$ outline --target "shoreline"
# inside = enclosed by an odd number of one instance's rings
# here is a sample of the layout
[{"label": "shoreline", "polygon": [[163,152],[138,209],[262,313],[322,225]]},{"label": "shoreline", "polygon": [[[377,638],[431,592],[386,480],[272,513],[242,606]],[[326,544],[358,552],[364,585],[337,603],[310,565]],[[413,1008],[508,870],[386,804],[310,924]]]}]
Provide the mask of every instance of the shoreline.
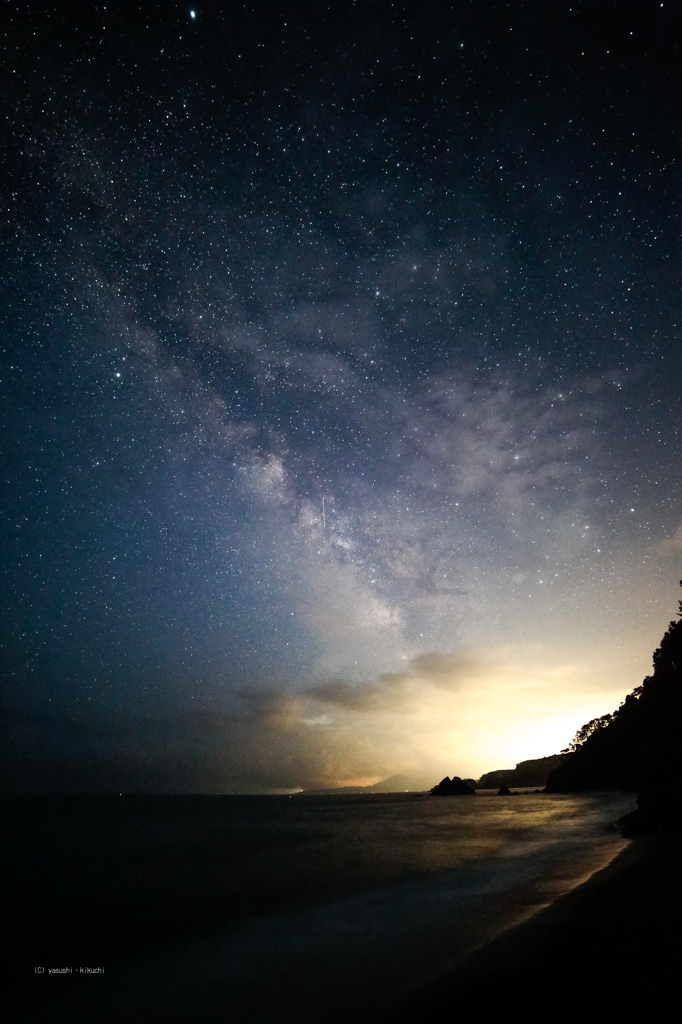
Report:
[{"label": "shoreline", "polygon": [[[293,1021],[402,1020],[406,1007],[412,1020],[416,1006],[421,1014],[424,1005],[448,1008],[469,998],[474,1009],[480,1004],[481,985],[502,978],[505,991],[510,989],[509,976],[547,975],[557,987],[555,965],[537,972],[537,956],[532,948],[520,953],[518,936],[539,934],[565,904],[615,872],[650,861],[650,840],[625,841],[612,831],[619,852],[588,865],[570,890],[571,874],[558,876],[558,885],[532,882],[521,871],[513,884],[484,899],[481,914],[479,895],[460,906],[448,904],[452,893],[439,893],[439,875],[347,894],[344,899],[260,915],[232,931],[199,931],[181,941],[111,963],[108,957],[80,961],[105,965],[105,978],[57,992],[30,973],[25,979],[36,995],[24,1002],[21,1022],[69,1019],[74,1022],[98,1017],[104,1021],[148,1020],[152,1014],[177,1021],[220,1020],[229,1004],[233,1020],[251,1023]],[[515,921],[501,931],[498,925],[507,903]],[[141,912],[130,903],[132,926]],[[353,927],[362,943],[350,942]],[[127,933],[120,932],[121,949],[127,941]],[[464,990],[479,986],[475,998]],[[81,928],[76,920],[72,927],[76,938]],[[357,904],[349,917],[345,904]],[[503,952],[511,938],[512,953]]]},{"label": "shoreline", "polygon": [[538,1019],[565,1007],[567,1013],[601,1010],[628,1013],[662,1008],[677,993],[678,937],[682,892],[679,836],[655,835],[635,839],[605,867],[520,924],[500,934],[430,984],[416,988],[408,999],[397,1004],[382,1018],[385,1024],[407,1024],[422,1015],[446,1013],[506,1013],[517,1010]]}]

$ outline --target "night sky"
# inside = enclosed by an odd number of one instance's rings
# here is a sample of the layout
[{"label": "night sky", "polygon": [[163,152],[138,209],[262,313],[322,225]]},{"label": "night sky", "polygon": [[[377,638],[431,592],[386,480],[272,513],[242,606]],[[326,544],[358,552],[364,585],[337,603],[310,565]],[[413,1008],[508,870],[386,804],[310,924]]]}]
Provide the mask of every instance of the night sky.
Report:
[{"label": "night sky", "polygon": [[444,774],[474,775],[560,750],[584,721],[613,709],[650,669],[651,655],[675,610],[682,562],[682,225],[681,210],[682,4],[654,2],[371,2],[82,2],[2,3],[1,275],[2,501],[0,567],[5,789],[241,792],[369,783],[397,772],[432,785]]}]

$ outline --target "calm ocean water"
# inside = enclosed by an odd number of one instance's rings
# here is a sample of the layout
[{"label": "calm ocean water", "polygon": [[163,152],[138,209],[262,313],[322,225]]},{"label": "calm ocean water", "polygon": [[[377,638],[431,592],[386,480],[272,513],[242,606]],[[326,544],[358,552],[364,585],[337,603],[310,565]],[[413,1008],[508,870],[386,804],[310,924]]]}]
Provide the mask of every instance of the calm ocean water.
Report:
[{"label": "calm ocean water", "polygon": [[26,932],[44,935],[37,955],[48,961],[43,966],[105,966],[105,976],[82,981],[74,976],[42,978],[43,997],[22,1020],[100,1020],[229,1021],[247,1024],[376,1019],[416,986],[436,977],[474,949],[570,889],[611,860],[626,843],[608,826],[633,807],[632,798],[619,794],[454,798],[400,794],[363,796],[62,798],[17,814],[9,846],[24,869]]}]

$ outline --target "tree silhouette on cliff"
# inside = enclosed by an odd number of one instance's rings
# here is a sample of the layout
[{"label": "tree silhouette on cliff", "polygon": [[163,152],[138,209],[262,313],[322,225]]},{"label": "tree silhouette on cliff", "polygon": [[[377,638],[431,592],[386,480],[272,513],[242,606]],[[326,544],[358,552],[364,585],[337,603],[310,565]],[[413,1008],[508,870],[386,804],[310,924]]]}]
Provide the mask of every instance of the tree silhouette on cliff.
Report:
[{"label": "tree silhouette on cliff", "polygon": [[[682,755],[682,618],[671,622],[653,656],[653,673],[627,697],[615,712],[589,722],[579,730],[566,752],[571,755],[549,775],[547,791],[577,791],[591,789],[637,790],[640,819],[653,827],[665,824],[666,819],[676,817],[673,807],[680,799]],[[682,600],[677,613],[682,617]]]}]

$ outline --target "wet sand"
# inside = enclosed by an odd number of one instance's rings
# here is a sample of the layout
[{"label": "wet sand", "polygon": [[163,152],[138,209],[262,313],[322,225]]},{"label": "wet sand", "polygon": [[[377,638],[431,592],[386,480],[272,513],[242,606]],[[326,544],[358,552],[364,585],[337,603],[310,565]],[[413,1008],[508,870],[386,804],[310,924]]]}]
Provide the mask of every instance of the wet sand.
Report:
[{"label": "wet sand", "polygon": [[496,1014],[518,1013],[531,1020],[582,1016],[602,1012],[621,1014],[626,1021],[640,1014],[659,1013],[662,1020],[679,995],[679,965],[682,898],[680,837],[657,836],[636,839],[606,867],[527,921],[496,938],[432,984],[419,990],[385,1017],[386,1024],[401,1024],[421,1019],[442,1019],[441,1014],[479,1015],[486,1021]]}]

